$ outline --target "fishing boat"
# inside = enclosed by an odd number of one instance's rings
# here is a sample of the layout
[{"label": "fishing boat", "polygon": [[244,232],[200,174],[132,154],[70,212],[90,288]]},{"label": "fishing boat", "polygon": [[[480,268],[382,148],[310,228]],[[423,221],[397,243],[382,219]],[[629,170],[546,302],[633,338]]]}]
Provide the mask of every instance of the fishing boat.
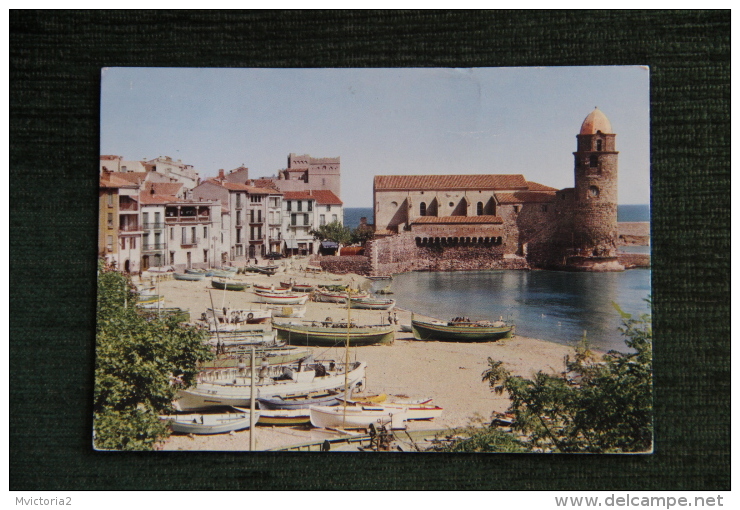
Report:
[{"label": "fishing boat", "polygon": [[[390,410],[394,409],[401,410],[405,410],[407,414],[406,420],[430,420],[441,416],[443,411],[442,407],[433,404],[431,398],[414,401],[405,401],[376,403],[364,401],[346,400],[348,406],[356,407],[361,406],[372,406],[380,408],[384,408]],[[340,401],[344,402],[344,400],[340,398]]]},{"label": "fishing boat", "polygon": [[[256,358],[260,364],[265,361],[270,365],[278,365],[294,363],[300,360],[307,360],[312,354],[311,350],[292,347],[283,347],[257,348],[255,352]],[[242,352],[229,352],[225,355],[222,355],[211,361],[203,362],[198,365],[198,370],[217,370],[238,368],[242,366],[245,368],[251,367],[251,352],[242,349]]]},{"label": "fishing boat", "polygon": [[204,273],[193,273],[195,274],[187,273],[174,273],[174,279],[182,281],[202,281],[206,278]]},{"label": "fishing boat", "polygon": [[306,409],[311,405],[320,405],[329,406],[338,405],[344,394],[337,390],[325,390],[303,393],[293,394],[281,396],[277,395],[270,397],[261,397],[257,400],[261,409]]},{"label": "fishing boat", "polygon": [[303,292],[307,293],[313,291],[315,287],[313,285],[309,284],[300,284],[296,283],[292,285],[292,290],[295,292]]},{"label": "fishing boat", "polygon": [[[340,292],[328,290],[317,290],[314,294],[314,300],[318,302],[346,303],[348,293],[340,290]],[[371,297],[366,293],[350,293],[350,297],[360,299]]]},{"label": "fishing boat", "polygon": [[350,297],[350,307],[358,309],[385,310],[390,310],[394,308],[396,301],[392,299],[382,299],[369,297],[365,298]]},{"label": "fishing boat", "polygon": [[309,295],[305,294],[283,293],[254,292],[258,302],[271,304],[290,305],[304,305],[308,299]]},{"label": "fishing boat", "polygon": [[360,346],[378,344],[391,344],[395,338],[395,326],[354,326],[347,328],[346,324],[329,322],[323,322],[319,325],[315,323],[305,325],[289,323],[278,323],[273,320],[272,328],[277,332],[277,338],[293,345],[320,346],[332,346],[343,345],[348,342],[350,346]]},{"label": "fishing boat", "polygon": [[252,265],[247,267],[246,265],[245,270],[252,272],[255,272],[269,276],[276,274],[279,266],[271,266],[273,265],[265,266],[258,266]]},{"label": "fishing boat", "polygon": [[307,308],[305,305],[297,306],[286,306],[275,305],[267,307],[272,311],[272,317],[289,318],[304,318]]},{"label": "fishing boat", "polygon": [[244,309],[229,309],[231,308],[216,309],[214,314],[214,309],[208,308],[204,314],[204,320],[212,320],[214,316],[219,322],[223,322],[236,324],[243,323],[253,324],[262,323],[268,320],[272,317],[272,310],[256,308]]},{"label": "fishing boat", "polygon": [[139,307],[146,308],[153,308],[164,307],[164,296],[158,295],[143,295],[138,298],[137,304]]},{"label": "fishing boat", "polygon": [[225,271],[232,273],[236,273],[238,272],[238,268],[231,266],[225,266],[221,268],[224,272]]},{"label": "fishing boat", "polygon": [[[259,420],[256,425],[279,426],[292,426],[310,424],[310,413],[308,409],[305,409],[290,409],[268,410],[260,409],[259,414]],[[249,411],[242,408],[235,409]]]},{"label": "fishing boat", "polygon": [[206,271],[205,276],[209,277],[226,278],[230,278],[237,274],[229,271],[214,269],[210,269]]},{"label": "fishing boat", "polygon": [[191,268],[189,269],[185,269],[185,273],[190,274],[201,274],[205,276],[208,270]]},{"label": "fishing boat", "polygon": [[277,293],[282,294],[287,293],[291,290],[290,287],[282,287],[275,288],[275,285],[254,284],[253,287],[256,292],[273,293]]},{"label": "fishing boat", "polygon": [[[207,343],[214,346],[220,343],[226,346],[251,346],[274,347],[279,345],[276,341],[276,332],[272,331],[248,330],[237,330],[225,331],[219,327],[218,332],[213,332]],[[284,345],[281,341],[280,345]]]},{"label": "fishing boat", "polygon": [[375,276],[366,276],[367,279],[376,281],[381,280],[391,280],[394,278],[390,275],[379,275]]},{"label": "fishing boat", "polygon": [[247,288],[249,288],[250,284],[246,282],[230,282],[212,279],[211,282],[212,287],[218,289],[222,290],[239,291],[243,291]]},{"label": "fishing boat", "polygon": [[[341,388],[353,388],[365,378],[366,362],[355,362],[347,365],[347,371],[345,375],[345,363],[337,363],[333,370],[319,371],[309,365],[303,365],[300,371],[296,367],[268,366],[268,376],[262,381],[258,380],[254,388],[255,399],[264,396],[284,395]],[[195,387],[179,390],[176,405],[182,410],[202,409],[217,406],[248,406],[252,395],[251,376],[251,368],[244,370],[218,370],[211,377],[210,372],[201,372],[199,376],[200,380]]]},{"label": "fishing boat", "polygon": [[487,342],[511,337],[514,330],[514,325],[508,324],[501,320],[493,322],[487,321],[472,322],[468,320],[461,320],[455,319],[446,323],[439,321],[430,322],[417,320],[412,316],[412,332],[415,339],[427,341],[433,340],[440,341],[463,342]]},{"label": "fishing boat", "polygon": [[404,422],[408,419],[406,410],[372,405],[361,405],[357,406],[309,406],[311,425],[318,428],[361,429],[368,429],[372,423],[376,427],[387,425],[396,430],[407,428]]},{"label": "fishing boat", "polygon": [[[160,419],[167,421],[174,432],[189,434],[215,434],[226,433],[246,429],[250,427],[250,414],[249,410],[241,410],[237,413],[195,414],[161,415]],[[259,419],[259,411],[255,411],[255,420]]]}]

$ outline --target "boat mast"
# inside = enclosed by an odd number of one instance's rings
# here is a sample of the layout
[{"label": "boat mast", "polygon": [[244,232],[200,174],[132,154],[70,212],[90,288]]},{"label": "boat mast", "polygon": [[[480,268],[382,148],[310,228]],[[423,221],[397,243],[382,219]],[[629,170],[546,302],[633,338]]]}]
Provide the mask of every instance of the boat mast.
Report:
[{"label": "boat mast", "polygon": [[345,363],[344,373],[345,377],[343,407],[343,427],[346,427],[346,413],[348,394],[348,378],[349,356],[350,334],[350,325],[351,315],[349,287],[347,290],[347,297],[346,301],[347,305],[347,323],[346,334]]},{"label": "boat mast", "polygon": [[[209,290],[209,295],[212,307],[212,313],[215,326],[217,339],[217,343],[220,344],[220,338],[218,325],[218,321],[216,315],[215,307],[214,307],[212,295],[210,289]],[[207,313],[206,314],[206,322],[208,325],[208,320]]]}]

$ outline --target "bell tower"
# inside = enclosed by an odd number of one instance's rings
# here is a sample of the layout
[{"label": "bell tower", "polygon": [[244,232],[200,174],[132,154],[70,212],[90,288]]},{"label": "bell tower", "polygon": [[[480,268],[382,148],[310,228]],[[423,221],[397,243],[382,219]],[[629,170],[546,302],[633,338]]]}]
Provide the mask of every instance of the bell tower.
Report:
[{"label": "bell tower", "polygon": [[594,262],[598,259],[601,263],[613,258],[612,265],[616,264],[617,248],[617,195],[618,153],[615,149],[615,135],[612,131],[611,123],[604,113],[596,108],[583,121],[580,132],[577,136],[577,150],[574,154],[575,173],[573,236],[573,251],[576,258],[587,258]]}]

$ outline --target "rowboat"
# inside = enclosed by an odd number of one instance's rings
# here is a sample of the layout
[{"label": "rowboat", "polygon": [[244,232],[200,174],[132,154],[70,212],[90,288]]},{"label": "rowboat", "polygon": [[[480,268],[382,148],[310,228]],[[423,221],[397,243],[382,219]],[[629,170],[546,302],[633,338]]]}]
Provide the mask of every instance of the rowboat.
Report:
[{"label": "rowboat", "polygon": [[258,302],[264,303],[286,305],[304,305],[308,299],[309,295],[305,294],[279,293],[255,292]]},{"label": "rowboat", "polygon": [[[256,425],[283,426],[289,426],[302,425],[310,423],[310,414],[308,409],[292,409],[270,410],[259,409],[259,420]],[[237,407],[236,410],[248,412],[250,410]]]},{"label": "rowboat", "polygon": [[277,346],[276,339],[276,333],[272,331],[239,330],[225,331],[219,327],[218,334],[213,333],[207,343],[214,346],[220,343],[226,346],[260,346],[264,347],[273,346]]},{"label": "rowboat", "polygon": [[245,282],[229,282],[211,279],[211,284],[214,288],[222,290],[239,291],[243,291],[251,285]]},{"label": "rowboat", "polygon": [[379,275],[375,276],[368,276],[364,277],[370,280],[391,280],[394,278],[390,275]]},{"label": "rowboat", "polygon": [[226,278],[230,278],[234,276],[236,274],[230,271],[211,269],[207,271],[206,270],[205,276],[210,277]]},{"label": "rowboat", "polygon": [[358,309],[385,310],[390,310],[394,307],[396,302],[392,299],[362,298],[350,297],[350,307]]},{"label": "rowboat", "polygon": [[137,306],[144,308],[156,308],[161,305],[163,308],[164,304],[164,296],[158,295],[146,295],[144,296],[140,296],[137,302]]},{"label": "rowboat", "polygon": [[360,429],[367,429],[372,424],[376,427],[387,425],[392,429],[406,429],[404,422],[407,418],[407,410],[368,405],[358,406],[309,406],[311,425],[320,428]]},{"label": "rowboat", "polygon": [[[347,292],[340,292],[323,290],[319,290],[314,293],[314,300],[320,302],[346,303],[347,296]],[[350,293],[351,298],[370,298],[369,294],[365,293]]]},{"label": "rowboat", "polygon": [[293,345],[322,346],[337,346],[345,345],[349,339],[349,346],[360,346],[378,344],[391,344],[395,338],[395,326],[354,326],[347,329],[346,324],[333,324],[325,322],[320,325],[304,325],[288,323],[277,323],[273,320],[272,328],[277,332],[277,338]]},{"label": "rowboat", "polygon": [[442,407],[432,404],[430,399],[425,399],[415,402],[394,402],[382,403],[360,402],[351,400],[347,400],[348,406],[356,407],[361,406],[372,406],[378,408],[382,408],[390,410],[404,410],[407,414],[406,420],[430,420],[441,416],[443,411]]},{"label": "rowboat", "polygon": [[[272,311],[268,309],[261,309],[257,308],[251,309],[236,309],[224,308],[215,310],[215,316],[220,322],[235,323],[243,323],[254,324],[264,322],[272,317]],[[207,308],[205,315],[206,319],[213,320],[214,312],[212,308]]]},{"label": "rowboat", "polygon": [[314,286],[309,284],[293,284],[291,289],[295,292],[311,292],[314,290]]},{"label": "rowboat", "polygon": [[[168,415],[160,416],[160,419],[167,421],[174,432],[189,434],[216,434],[225,433],[250,428],[250,415],[249,410],[233,413],[205,414],[190,414]],[[259,411],[255,411],[255,418],[259,419]]]},{"label": "rowboat", "polygon": [[412,315],[412,332],[415,339],[427,341],[431,340],[459,342],[488,342],[511,337],[514,330],[514,325],[507,324],[501,320],[493,322],[485,321],[472,322],[468,321],[451,321],[444,323],[438,321],[430,322],[415,320]]},{"label": "rowboat", "polygon": [[[337,363],[334,370],[327,370],[324,375],[317,375],[317,370],[305,364],[300,371],[296,370],[285,371],[283,366],[268,366],[268,377],[255,385],[255,399],[264,396],[284,395],[341,388],[345,387],[352,388],[365,378],[366,362],[355,362],[348,365],[348,371],[345,375],[345,363]],[[182,410],[202,409],[217,406],[234,406],[243,407],[249,405],[251,394],[251,368],[244,370],[222,370],[213,376],[205,372],[199,374],[200,381],[195,387],[179,390],[176,405]]]},{"label": "rowboat", "polygon": [[272,317],[291,318],[300,318],[304,317],[307,309],[305,305],[299,306],[285,306],[276,305],[267,307],[272,311]]},{"label": "rowboat", "polygon": [[254,265],[250,266],[245,266],[245,270],[259,273],[264,274],[270,276],[275,275],[278,269],[278,266],[257,266]]},{"label": "rowboat", "polygon": [[287,293],[291,290],[290,287],[281,287],[277,288],[273,285],[254,284],[253,287],[256,291],[267,293],[277,293],[282,294]]},{"label": "rowboat", "polygon": [[327,390],[323,391],[319,391],[281,396],[277,395],[270,397],[261,397],[257,399],[261,409],[306,409],[311,405],[318,405],[331,406],[339,404],[340,399],[344,394],[336,390]]},{"label": "rowboat", "polygon": [[186,273],[180,274],[182,273],[174,273],[174,279],[182,281],[203,281],[205,277],[205,273],[198,273],[194,274]]},{"label": "rowboat", "polygon": [[[291,347],[283,348],[258,348],[255,352],[258,362],[266,361],[270,365],[279,365],[293,363],[308,358],[312,354],[310,350]],[[198,365],[198,370],[217,370],[238,368],[243,365],[244,369],[251,367],[251,353],[245,351],[241,353],[229,353],[210,361],[204,362]]]},{"label": "rowboat", "polygon": [[201,269],[197,269],[192,268],[188,269],[185,269],[185,273],[190,274],[201,274],[205,276],[207,271],[208,270]]},{"label": "rowboat", "polygon": [[221,270],[226,271],[232,273],[236,273],[238,272],[238,268],[230,266],[225,266],[221,268],[223,269]]}]

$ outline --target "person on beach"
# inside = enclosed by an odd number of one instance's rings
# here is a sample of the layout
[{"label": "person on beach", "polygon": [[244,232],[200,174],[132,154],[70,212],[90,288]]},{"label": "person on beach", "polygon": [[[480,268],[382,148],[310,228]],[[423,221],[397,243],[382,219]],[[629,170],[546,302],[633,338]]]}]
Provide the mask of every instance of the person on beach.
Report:
[{"label": "person on beach", "polygon": [[269,364],[266,357],[263,357],[258,375],[258,385],[262,385],[264,381],[268,376],[269,368]]}]

